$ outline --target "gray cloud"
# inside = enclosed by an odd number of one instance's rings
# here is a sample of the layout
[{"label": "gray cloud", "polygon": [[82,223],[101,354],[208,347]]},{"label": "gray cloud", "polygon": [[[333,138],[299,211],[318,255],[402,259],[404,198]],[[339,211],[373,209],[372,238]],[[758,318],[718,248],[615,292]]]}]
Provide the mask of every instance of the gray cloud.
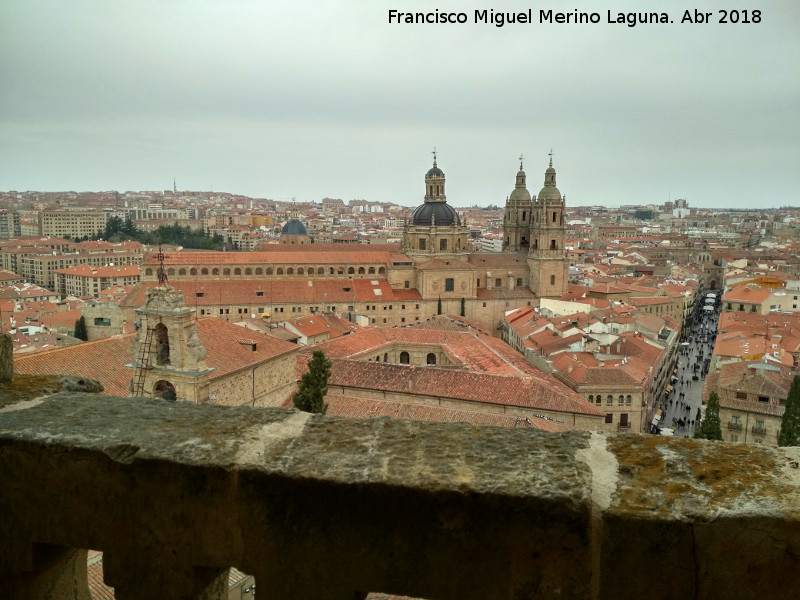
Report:
[{"label": "gray cloud", "polygon": [[[388,25],[387,9],[471,11],[491,7],[483,2],[402,0],[253,1],[37,2],[6,0],[0,7],[0,189],[165,189],[175,176],[183,189],[215,189],[273,198],[293,196],[316,201],[324,196],[392,201],[412,206],[422,200],[421,180],[435,144],[448,177],[448,199],[455,204],[501,202],[513,186],[517,155],[524,151],[531,189],[538,190],[549,147],[555,149],[560,186],[573,204],[662,202],[670,196],[687,196],[692,204],[724,207],[798,203],[800,151],[800,77],[800,12],[794,3],[772,0],[760,1],[763,23],[731,25],[516,25],[500,29],[484,25]],[[657,2],[593,0],[508,1],[494,9],[597,10],[605,20],[606,11],[664,10],[679,19],[685,5],[674,0]],[[714,0],[705,10],[730,7]]]}]

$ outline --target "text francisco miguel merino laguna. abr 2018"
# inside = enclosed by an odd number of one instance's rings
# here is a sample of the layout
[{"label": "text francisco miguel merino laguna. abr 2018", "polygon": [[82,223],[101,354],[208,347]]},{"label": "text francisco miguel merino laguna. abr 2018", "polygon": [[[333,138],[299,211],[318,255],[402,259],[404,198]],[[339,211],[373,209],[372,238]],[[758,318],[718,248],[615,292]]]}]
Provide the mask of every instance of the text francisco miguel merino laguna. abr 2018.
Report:
[{"label": "text francisco miguel merino laguna. abr 2018", "polygon": [[[467,12],[449,12],[436,10],[425,12],[407,12],[391,9],[388,11],[389,23],[406,24],[462,24],[469,23],[493,25],[497,27],[513,24],[531,24],[535,22],[542,24],[623,24],[629,27],[646,24],[675,24],[676,20],[666,12],[619,12],[607,9],[605,21],[599,12],[581,12],[577,10],[569,12],[558,12],[551,9],[542,9],[538,11],[538,21],[534,21],[534,13],[532,9],[516,12],[507,12],[490,9],[474,9],[471,20]],[[702,11],[695,9],[685,9],[676,21],[681,24],[743,24],[760,23],[762,19],[762,10],[737,9],[710,11]]]}]

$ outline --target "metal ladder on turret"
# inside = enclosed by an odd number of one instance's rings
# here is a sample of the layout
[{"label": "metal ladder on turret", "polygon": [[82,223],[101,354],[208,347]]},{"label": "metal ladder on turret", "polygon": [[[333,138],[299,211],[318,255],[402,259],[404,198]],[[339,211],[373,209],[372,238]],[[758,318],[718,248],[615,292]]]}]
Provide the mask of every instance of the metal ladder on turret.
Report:
[{"label": "metal ladder on turret", "polygon": [[134,384],[133,391],[133,396],[141,396],[150,395],[145,392],[144,383],[146,375],[146,371],[152,368],[150,361],[150,352],[153,341],[154,329],[148,326],[146,333],[145,338],[140,347],[140,353],[138,363],[138,370],[136,374],[136,380]]}]

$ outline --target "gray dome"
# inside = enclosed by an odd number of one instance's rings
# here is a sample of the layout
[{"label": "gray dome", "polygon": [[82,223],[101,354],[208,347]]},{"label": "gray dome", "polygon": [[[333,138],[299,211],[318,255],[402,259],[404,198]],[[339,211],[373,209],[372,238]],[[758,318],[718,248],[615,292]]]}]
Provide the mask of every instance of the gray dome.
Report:
[{"label": "gray dome", "polygon": [[434,166],[426,173],[426,177],[444,177],[444,175],[443,171],[436,166]]},{"label": "gray dome", "polygon": [[541,202],[547,200],[561,201],[562,197],[560,192],[556,186],[552,185],[545,185],[541,190],[537,196],[537,200]]},{"label": "gray dome", "polygon": [[284,226],[281,231],[281,235],[297,235],[304,236],[308,235],[306,228],[302,222],[296,219],[290,219]]},{"label": "gray dome", "polygon": [[444,202],[428,202],[417,207],[412,214],[412,221],[413,225],[418,225],[429,226],[433,224],[433,220],[435,217],[435,226],[444,226],[461,225],[460,218],[456,210]]},{"label": "gray dome", "polygon": [[511,193],[509,197],[509,201],[514,202],[530,202],[531,198],[530,194],[528,190],[524,188],[516,187]]}]

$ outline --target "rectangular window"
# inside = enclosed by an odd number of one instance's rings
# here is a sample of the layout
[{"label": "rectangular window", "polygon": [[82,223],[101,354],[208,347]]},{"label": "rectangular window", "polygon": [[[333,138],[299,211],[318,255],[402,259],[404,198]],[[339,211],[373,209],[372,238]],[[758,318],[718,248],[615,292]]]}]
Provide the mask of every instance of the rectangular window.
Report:
[{"label": "rectangular window", "polygon": [[204,292],[196,292],[195,295],[197,297],[204,297]]},{"label": "rectangular window", "polygon": [[501,287],[502,285],[502,279],[500,278],[496,278],[495,281],[495,287]]},{"label": "rectangular window", "polygon": [[450,292],[454,291],[454,278],[446,278],[445,281],[445,290],[446,292]]},{"label": "rectangular window", "polygon": [[405,317],[402,317],[401,320],[402,323],[405,323],[406,320]]},{"label": "rectangular window", "polygon": [[628,413],[624,413],[620,415],[619,427],[627,427],[628,425]]},{"label": "rectangular window", "polygon": [[769,401],[769,397],[765,396],[759,396],[758,401],[761,403],[768,403]]},{"label": "rectangular window", "polygon": [[747,399],[747,394],[746,392],[738,391],[736,393],[736,398],[739,399]]},{"label": "rectangular window", "polygon": [[424,239],[419,239],[419,249],[422,250],[426,250],[426,240]]},{"label": "rectangular window", "polygon": [[97,326],[110,326],[111,324],[110,319],[108,318],[95,318],[94,321],[94,325]]},{"label": "rectangular window", "polygon": [[404,281],[404,288],[406,288],[406,289],[410,287],[410,282],[408,281]]},{"label": "rectangular window", "polygon": [[264,291],[256,291],[255,294],[258,297],[263,297],[264,295]]},{"label": "rectangular window", "polygon": [[524,284],[521,282],[523,282],[522,278],[517,278],[516,282],[516,286],[519,287],[520,287]]},{"label": "rectangular window", "polygon": [[613,413],[606,413],[605,418],[605,422],[606,424],[610,424],[613,423]]}]

